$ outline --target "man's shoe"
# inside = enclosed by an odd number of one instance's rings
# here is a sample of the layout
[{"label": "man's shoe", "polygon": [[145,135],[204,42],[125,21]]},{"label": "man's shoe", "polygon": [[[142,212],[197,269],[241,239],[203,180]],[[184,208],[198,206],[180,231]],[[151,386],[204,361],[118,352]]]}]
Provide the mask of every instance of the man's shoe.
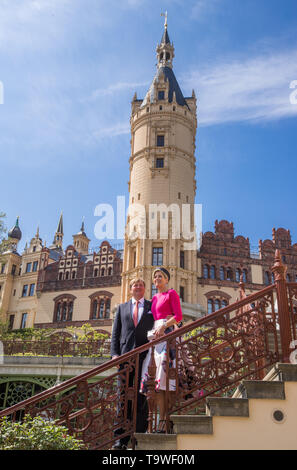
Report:
[{"label": "man's shoe", "polygon": [[117,444],[114,444],[114,446],[112,446],[111,450],[127,450],[127,446],[119,443],[115,443]]}]

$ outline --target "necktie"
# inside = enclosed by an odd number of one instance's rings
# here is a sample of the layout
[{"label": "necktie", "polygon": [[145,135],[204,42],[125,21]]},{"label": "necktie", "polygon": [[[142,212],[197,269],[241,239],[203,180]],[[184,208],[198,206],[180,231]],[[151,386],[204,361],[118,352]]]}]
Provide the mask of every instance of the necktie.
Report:
[{"label": "necktie", "polygon": [[133,313],[133,320],[135,327],[137,326],[138,322],[138,307],[139,301],[136,301]]}]

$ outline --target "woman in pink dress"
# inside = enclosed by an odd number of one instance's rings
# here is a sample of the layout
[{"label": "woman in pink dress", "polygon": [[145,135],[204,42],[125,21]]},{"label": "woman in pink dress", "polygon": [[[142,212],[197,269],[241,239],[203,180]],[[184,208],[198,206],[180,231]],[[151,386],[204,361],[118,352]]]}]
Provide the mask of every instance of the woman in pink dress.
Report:
[{"label": "woman in pink dress", "polygon": [[[174,289],[170,289],[168,285],[170,278],[170,274],[165,268],[161,267],[156,269],[153,274],[153,281],[159,293],[153,296],[151,310],[155,320],[154,327],[154,335],[156,339],[174,330],[174,325],[179,323],[182,319],[182,313],[179,296]],[[162,432],[164,427],[165,409],[166,372],[166,359],[167,353],[166,342],[155,345],[156,380],[157,404],[159,411],[159,432]],[[148,376],[148,365],[150,361],[150,354],[148,354],[142,369],[141,392],[146,393],[147,389],[146,384]],[[175,379],[169,379],[169,389],[172,401],[175,394],[176,386]],[[172,350],[169,359],[169,367],[175,367],[175,354]]]}]

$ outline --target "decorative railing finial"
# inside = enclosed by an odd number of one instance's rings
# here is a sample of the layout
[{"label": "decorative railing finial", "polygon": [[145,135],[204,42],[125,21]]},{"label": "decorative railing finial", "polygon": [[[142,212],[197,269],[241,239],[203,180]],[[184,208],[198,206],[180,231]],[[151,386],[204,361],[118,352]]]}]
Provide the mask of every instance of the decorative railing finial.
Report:
[{"label": "decorative railing finial", "polygon": [[287,266],[282,263],[280,250],[278,249],[276,249],[275,253],[274,264],[272,268],[271,269],[274,274],[275,280],[275,281],[286,280],[286,278]]}]

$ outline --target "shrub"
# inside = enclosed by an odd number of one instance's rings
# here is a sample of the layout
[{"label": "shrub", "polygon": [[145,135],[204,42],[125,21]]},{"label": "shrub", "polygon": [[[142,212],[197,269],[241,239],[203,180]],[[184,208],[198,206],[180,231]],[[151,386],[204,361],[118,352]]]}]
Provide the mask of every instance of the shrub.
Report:
[{"label": "shrub", "polygon": [[55,422],[50,422],[39,416],[33,418],[29,415],[25,415],[23,422],[12,422],[6,416],[0,420],[0,450],[81,450],[85,448],[83,441],[79,440],[68,434],[68,429],[64,426],[56,425]]}]

